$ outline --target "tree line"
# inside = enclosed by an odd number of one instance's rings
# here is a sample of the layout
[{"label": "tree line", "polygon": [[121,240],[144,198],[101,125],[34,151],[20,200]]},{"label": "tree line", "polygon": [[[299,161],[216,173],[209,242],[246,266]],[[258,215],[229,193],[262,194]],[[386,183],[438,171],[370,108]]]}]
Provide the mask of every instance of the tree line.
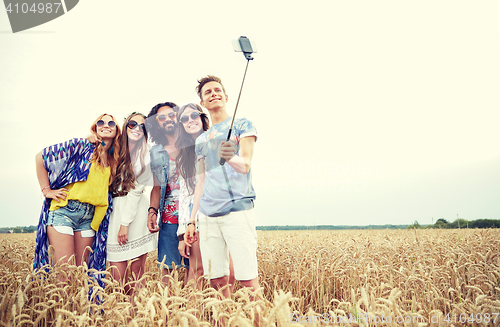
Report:
[{"label": "tree line", "polygon": [[440,218],[434,224],[422,226],[416,220],[413,225],[408,225],[407,229],[420,228],[445,229],[470,228],[474,229],[475,228],[500,228],[500,220],[488,219],[481,219],[473,220],[469,221],[465,219],[457,219],[452,222],[448,222],[445,218]]},{"label": "tree line", "polygon": [[0,233],[6,233],[10,232],[15,233],[32,233],[36,231],[37,230],[37,226],[33,225],[29,226],[25,226],[9,227],[0,228]]},{"label": "tree line", "polygon": [[404,229],[409,225],[400,225],[387,224],[383,225],[369,225],[361,226],[339,225],[311,225],[313,226],[305,225],[290,225],[282,226],[278,225],[268,226],[257,226],[256,229],[265,231],[272,230],[342,230],[357,229],[361,230],[366,229]]},{"label": "tree line", "polygon": [[463,219],[458,219],[452,222],[448,222],[445,218],[439,218],[435,224],[425,225],[421,225],[416,221],[410,225],[405,224],[401,225],[388,224],[382,225],[366,225],[362,226],[356,225],[290,225],[282,226],[278,225],[266,226],[257,226],[256,229],[265,231],[276,230],[361,230],[398,229],[403,229],[424,228],[439,229],[476,228],[500,228],[500,220],[486,219],[479,219],[470,221]]},{"label": "tree line", "polygon": [[[470,221],[463,219],[458,219],[452,222],[448,222],[445,218],[440,218],[434,224],[428,225],[421,225],[416,221],[410,225],[393,225],[395,224],[354,226],[348,225],[287,225],[283,226],[279,225],[265,226],[257,226],[256,229],[265,231],[274,230],[347,230],[351,229],[360,230],[370,229],[374,230],[379,229],[403,229],[424,228],[439,229],[476,228],[500,228],[500,220],[486,219],[479,219]],[[32,225],[30,226],[26,226],[8,227],[0,228],[0,233],[6,233],[10,231],[14,233],[32,233],[37,230],[37,226]]]}]

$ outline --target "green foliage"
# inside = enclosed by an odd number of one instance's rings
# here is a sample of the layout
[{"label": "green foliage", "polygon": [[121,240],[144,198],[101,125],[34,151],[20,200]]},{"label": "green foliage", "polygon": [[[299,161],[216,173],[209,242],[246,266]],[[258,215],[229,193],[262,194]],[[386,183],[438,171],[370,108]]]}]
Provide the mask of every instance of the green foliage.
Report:
[{"label": "green foliage", "polygon": [[469,222],[469,228],[500,228],[500,220],[480,219],[477,220]]},{"label": "green foliage", "polygon": [[418,223],[419,222],[415,220],[415,222],[411,225],[407,226],[407,229],[420,229],[423,227]]},{"label": "green foliage", "polygon": [[433,225],[428,226],[431,228],[435,228],[444,229],[448,228],[448,223],[446,222],[441,221],[441,219],[439,220]]},{"label": "green foliage", "polygon": [[[416,221],[410,225],[394,225],[390,224],[380,225],[371,225],[359,226],[355,225],[351,226],[347,225],[319,225],[315,226],[299,225],[291,225],[281,226],[277,225],[269,226],[257,226],[256,229],[265,231],[272,230],[368,230],[391,229],[414,229],[428,228],[451,229],[458,228],[458,219],[451,223],[443,218],[439,218],[434,225],[421,225]],[[500,228],[500,220],[484,219],[480,219],[472,221],[468,221],[464,219],[460,219],[460,228]]]},{"label": "green foliage", "polygon": [[438,219],[434,225],[429,225],[433,228],[441,228],[441,229],[445,228],[449,229],[466,228],[500,228],[500,220],[486,219],[481,219],[470,221],[463,219],[458,219],[450,223],[449,223],[444,219]]},{"label": "green foliage", "polygon": [[36,231],[37,230],[37,226],[32,225],[30,226],[19,226],[12,228],[13,227],[0,228],[0,232],[6,233],[7,232],[11,230],[12,230],[13,233],[32,233]]},{"label": "green foliage", "polygon": [[464,219],[458,219],[454,221],[453,222],[448,224],[450,226],[447,228],[453,228],[451,229],[458,228],[468,228],[468,221]]}]

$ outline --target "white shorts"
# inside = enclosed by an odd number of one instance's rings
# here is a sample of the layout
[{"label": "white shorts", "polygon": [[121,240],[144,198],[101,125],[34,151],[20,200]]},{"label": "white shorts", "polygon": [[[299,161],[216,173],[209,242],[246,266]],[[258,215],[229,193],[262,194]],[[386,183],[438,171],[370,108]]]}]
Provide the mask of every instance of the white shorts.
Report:
[{"label": "white shorts", "polygon": [[257,235],[253,215],[253,209],[243,211],[233,212],[227,215],[218,217],[208,217],[200,213],[199,218],[199,228],[200,248],[202,259],[204,274],[210,279],[218,278],[229,275],[229,252],[233,261],[235,278],[242,281],[251,280],[258,277],[257,252]]}]

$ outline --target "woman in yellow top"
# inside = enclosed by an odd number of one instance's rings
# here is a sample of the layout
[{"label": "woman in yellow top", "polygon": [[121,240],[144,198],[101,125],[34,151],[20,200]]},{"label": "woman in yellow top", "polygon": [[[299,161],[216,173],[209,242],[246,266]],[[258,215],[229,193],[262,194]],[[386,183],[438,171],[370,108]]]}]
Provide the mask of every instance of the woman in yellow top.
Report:
[{"label": "woman in yellow top", "polygon": [[[52,264],[59,261],[80,265],[86,261],[90,251],[84,251],[88,245],[93,251],[88,260],[88,266],[99,271],[105,270],[105,256],[108,220],[112,208],[108,188],[114,177],[118,163],[120,131],[112,115],[104,114],[97,118],[91,128],[91,133],[99,137],[103,141],[96,146],[85,139],[74,139],[45,148],[36,157],[36,166],[37,176],[42,192],[46,199],[43,206],[37,232],[34,268],[39,269],[48,264]],[[53,263],[49,262],[48,249],[49,244],[54,247]]]}]

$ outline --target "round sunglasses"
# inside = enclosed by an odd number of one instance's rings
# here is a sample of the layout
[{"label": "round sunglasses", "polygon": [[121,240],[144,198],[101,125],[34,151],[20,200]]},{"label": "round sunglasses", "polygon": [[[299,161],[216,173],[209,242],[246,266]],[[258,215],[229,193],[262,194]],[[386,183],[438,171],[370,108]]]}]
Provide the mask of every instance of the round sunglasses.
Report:
[{"label": "round sunglasses", "polygon": [[[194,120],[198,119],[200,117],[201,113],[198,111],[193,111],[190,115],[191,119]],[[180,122],[185,123],[187,123],[189,120],[189,116],[187,115],[182,115],[180,118]]]},{"label": "round sunglasses", "polygon": [[145,132],[145,124],[143,123],[139,124],[139,123],[133,120],[130,120],[127,124],[126,126],[132,130],[139,126],[142,131]]},{"label": "round sunglasses", "polygon": [[116,126],[116,122],[112,120],[108,122],[106,122],[102,120],[98,120],[96,123],[97,128],[98,127],[101,127],[105,125],[106,124],[111,128],[115,127]]},{"label": "round sunglasses", "polygon": [[173,120],[176,116],[176,114],[175,112],[171,112],[166,115],[165,114],[159,115],[156,116],[157,121],[162,122],[166,121],[167,117]]}]

